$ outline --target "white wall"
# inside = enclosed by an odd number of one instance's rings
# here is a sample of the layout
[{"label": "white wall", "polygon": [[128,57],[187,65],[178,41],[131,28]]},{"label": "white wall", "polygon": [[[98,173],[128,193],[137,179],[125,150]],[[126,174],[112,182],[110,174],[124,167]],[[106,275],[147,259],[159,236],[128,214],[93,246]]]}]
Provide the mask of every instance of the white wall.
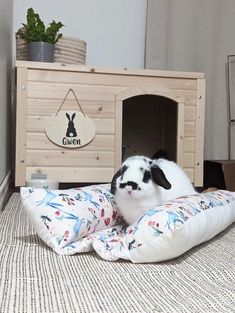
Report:
[{"label": "white wall", "polygon": [[[234,38],[235,20],[235,0],[229,0],[223,1],[219,0],[149,0],[148,2],[149,16],[147,26],[146,46],[147,66],[149,68],[188,71],[197,71],[205,73],[206,81],[205,130],[204,158],[209,160],[228,159],[228,123],[227,110],[226,77],[226,69],[227,55],[235,53],[235,42]],[[235,127],[233,127],[231,148],[232,152],[232,159],[235,159]]]},{"label": "white wall", "polygon": [[11,147],[11,120],[10,116],[11,108],[11,90],[12,58],[11,59],[12,51],[12,22],[13,2],[10,0],[1,0],[0,3],[0,186],[7,174],[10,168],[10,162],[12,154],[10,149]]},{"label": "white wall", "polygon": [[53,20],[61,22],[66,25],[62,30],[64,35],[80,38],[87,41],[87,64],[95,66],[113,67],[144,68],[145,31],[146,7],[147,0],[53,0],[14,0],[14,23],[13,28],[15,33],[20,26],[26,19],[26,13],[29,6],[33,8],[47,24]]}]

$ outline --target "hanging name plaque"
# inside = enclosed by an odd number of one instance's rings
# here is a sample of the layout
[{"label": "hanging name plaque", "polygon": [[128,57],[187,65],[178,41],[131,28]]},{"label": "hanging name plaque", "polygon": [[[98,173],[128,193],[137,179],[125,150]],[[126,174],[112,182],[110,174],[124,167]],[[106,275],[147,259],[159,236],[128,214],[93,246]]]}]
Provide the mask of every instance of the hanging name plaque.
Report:
[{"label": "hanging name plaque", "polygon": [[[85,115],[75,94],[73,89],[69,89],[57,113],[50,116],[45,130],[47,137],[54,143],[58,145],[68,149],[81,147],[87,144],[94,138],[96,131],[94,123],[92,119]],[[61,109],[67,97],[70,92],[72,92],[81,111],[61,110]]]}]

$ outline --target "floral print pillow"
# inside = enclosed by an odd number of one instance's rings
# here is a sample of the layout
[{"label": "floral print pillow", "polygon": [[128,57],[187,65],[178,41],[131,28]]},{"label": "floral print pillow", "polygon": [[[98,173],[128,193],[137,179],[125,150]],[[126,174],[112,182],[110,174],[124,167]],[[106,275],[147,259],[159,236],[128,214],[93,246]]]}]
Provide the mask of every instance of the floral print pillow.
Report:
[{"label": "floral print pillow", "polygon": [[92,243],[93,248],[104,260],[114,261],[120,258],[129,260],[135,263],[146,263],[163,261],[178,257],[193,247],[212,238],[235,221],[235,192],[223,190],[219,190],[214,192],[191,195],[175,199],[153,209],[146,211],[138,220],[128,227],[118,225],[110,229],[103,230],[88,237]]},{"label": "floral print pillow", "polygon": [[30,187],[21,187],[21,198],[26,212],[32,224],[40,237],[45,242],[58,253],[62,252],[61,250],[78,240],[87,236],[97,231],[114,226],[119,222],[120,218],[110,190],[110,184],[103,184],[65,190],[38,189]]}]

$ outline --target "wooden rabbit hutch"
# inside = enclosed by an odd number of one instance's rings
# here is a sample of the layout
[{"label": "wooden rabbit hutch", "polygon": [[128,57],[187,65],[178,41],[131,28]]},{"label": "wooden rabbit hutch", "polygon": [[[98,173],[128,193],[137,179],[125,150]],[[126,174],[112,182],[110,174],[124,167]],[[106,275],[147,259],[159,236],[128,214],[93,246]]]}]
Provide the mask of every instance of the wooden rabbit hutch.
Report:
[{"label": "wooden rabbit hutch", "polygon": [[[184,168],[196,187],[202,185],[203,181],[204,108],[205,100],[205,79],[203,73],[179,72],[151,70],[104,69],[78,65],[71,65],[22,61],[17,61],[17,98],[16,121],[16,155],[15,186],[22,186],[36,174],[43,174],[50,180],[62,182],[109,182],[115,172],[119,167],[123,159],[132,154],[144,154],[150,156],[160,149],[165,149],[171,158]],[[75,93],[84,113],[93,120],[96,130],[94,138],[87,144],[74,150],[59,146],[48,139],[45,129],[49,117],[57,112],[65,95],[71,87]],[[70,94],[63,105],[66,110],[74,110],[77,106],[75,99]]]}]

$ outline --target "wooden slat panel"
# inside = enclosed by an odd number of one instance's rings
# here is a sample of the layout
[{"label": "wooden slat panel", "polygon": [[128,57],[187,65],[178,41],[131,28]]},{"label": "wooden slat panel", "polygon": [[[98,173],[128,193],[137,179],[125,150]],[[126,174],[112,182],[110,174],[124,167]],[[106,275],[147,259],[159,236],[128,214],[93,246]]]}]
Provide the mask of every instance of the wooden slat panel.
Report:
[{"label": "wooden slat panel", "polygon": [[[47,125],[48,121],[48,117],[46,116],[27,116],[27,131],[30,132],[44,132],[44,130]],[[93,119],[96,129],[96,134],[114,134],[114,123],[115,123],[114,119]]]},{"label": "wooden slat panel", "polygon": [[123,128],[122,121],[123,105],[122,107],[123,102],[121,101],[116,101],[115,110],[115,152],[115,170],[116,172],[119,168],[122,162],[122,141],[123,139],[122,134]]},{"label": "wooden slat panel", "polygon": [[181,167],[185,166],[184,162],[183,153],[183,149],[184,149],[183,145],[184,141],[184,132],[185,134],[184,126],[184,122],[185,104],[183,103],[179,103],[178,106],[177,126],[177,143],[176,148],[177,146],[176,157],[177,162]]},{"label": "wooden slat panel", "polygon": [[184,133],[184,137],[195,137],[195,122],[185,122],[184,125],[185,123]]},{"label": "wooden slat panel", "polygon": [[195,162],[195,154],[193,153],[184,153],[183,157],[184,161],[183,160],[184,164],[184,167],[187,168],[194,168]]},{"label": "wooden slat panel", "polygon": [[195,106],[196,104],[196,95],[197,97],[196,91],[192,90],[188,90],[178,89],[179,90],[174,90],[175,92],[176,97],[183,97],[184,99],[185,106]]},{"label": "wooden slat panel", "polygon": [[110,182],[114,174],[114,169],[109,167],[97,168],[78,168],[80,167],[73,168],[63,167],[65,168],[59,167],[26,167],[26,179],[29,180],[31,179],[31,174],[40,173],[47,174],[47,179],[60,182],[86,182],[90,183],[106,182]]},{"label": "wooden slat panel", "polygon": [[186,122],[195,121],[196,115],[196,108],[193,106],[185,106],[185,120]]},{"label": "wooden slat panel", "polygon": [[184,152],[194,152],[195,146],[195,138],[184,138]]},{"label": "wooden slat panel", "polygon": [[175,100],[175,94],[173,90],[174,89],[169,89],[168,87],[163,84],[163,86],[161,85],[157,87],[155,86],[137,86],[131,86],[130,88],[126,88],[126,89],[116,94],[116,101],[123,101],[126,99],[133,97],[145,95],[149,95],[160,96],[172,99],[173,100]]},{"label": "wooden slat panel", "polygon": [[93,68],[86,65],[76,64],[51,63],[46,62],[16,61],[16,67],[24,67],[28,69],[37,69],[63,71],[77,72],[81,73],[82,72],[87,73],[85,72],[100,73],[107,73],[111,75],[115,74],[128,75],[153,76],[180,78],[203,78],[205,77],[204,73],[194,72],[170,71],[157,70],[141,69],[131,69],[123,68],[119,69],[111,68]]},{"label": "wooden slat panel", "polygon": [[[143,77],[134,75],[116,75],[94,73],[63,72],[49,71],[45,72],[44,70],[29,70],[29,81],[39,82],[56,83],[77,84],[98,85],[96,84],[107,86],[143,86]],[[157,77],[146,76],[144,79],[144,85],[151,86],[163,85],[171,89],[187,89],[196,90],[196,79],[186,79],[167,77]]]},{"label": "wooden slat panel", "polygon": [[15,175],[15,182],[16,186],[23,185],[25,181],[25,166],[26,132],[26,115],[27,107],[26,109],[27,99],[27,77],[28,73],[26,68],[19,68],[17,71],[17,94],[16,117],[16,145],[15,168],[16,168]]},{"label": "wooden slat panel", "polygon": [[203,150],[204,144],[204,131],[205,109],[205,79],[198,79],[197,96],[196,117],[195,144],[195,185],[198,186],[203,186],[203,164],[204,154],[203,156],[204,148]]},{"label": "wooden slat panel", "polygon": [[[34,83],[30,82],[28,90],[28,97],[35,99],[58,99],[61,103],[68,92],[69,88],[73,89],[79,101],[82,103],[82,101],[114,101],[115,95],[116,93],[125,89],[125,87],[117,87],[90,85],[79,85],[52,83],[54,84],[42,83]],[[74,96],[70,93],[67,98],[69,100],[74,100]]]},{"label": "wooden slat panel", "polygon": [[[57,100],[41,99],[28,99],[27,108],[27,115],[38,115],[42,116],[44,115],[48,116],[56,113],[60,107],[61,102]],[[114,118],[114,102],[95,101],[91,102],[83,101],[85,102],[80,103],[84,113],[93,118]],[[79,109],[75,100],[66,100],[63,106],[63,110],[70,110]]]},{"label": "wooden slat panel", "polygon": [[81,167],[86,166],[89,171],[89,167],[102,167],[100,166],[109,167],[114,167],[114,152],[90,151],[81,151],[77,149],[72,151],[70,150],[27,150],[27,154],[26,161],[27,166],[34,166],[67,167]]},{"label": "wooden slat panel", "polygon": [[[27,149],[34,149],[38,150],[42,149],[49,150],[64,150],[64,148],[56,145],[49,140],[45,134],[46,133],[27,133]],[[79,149],[79,150],[84,151],[98,151],[96,150],[105,151],[114,151],[114,135],[96,135],[92,141],[87,145],[80,148]]]}]

